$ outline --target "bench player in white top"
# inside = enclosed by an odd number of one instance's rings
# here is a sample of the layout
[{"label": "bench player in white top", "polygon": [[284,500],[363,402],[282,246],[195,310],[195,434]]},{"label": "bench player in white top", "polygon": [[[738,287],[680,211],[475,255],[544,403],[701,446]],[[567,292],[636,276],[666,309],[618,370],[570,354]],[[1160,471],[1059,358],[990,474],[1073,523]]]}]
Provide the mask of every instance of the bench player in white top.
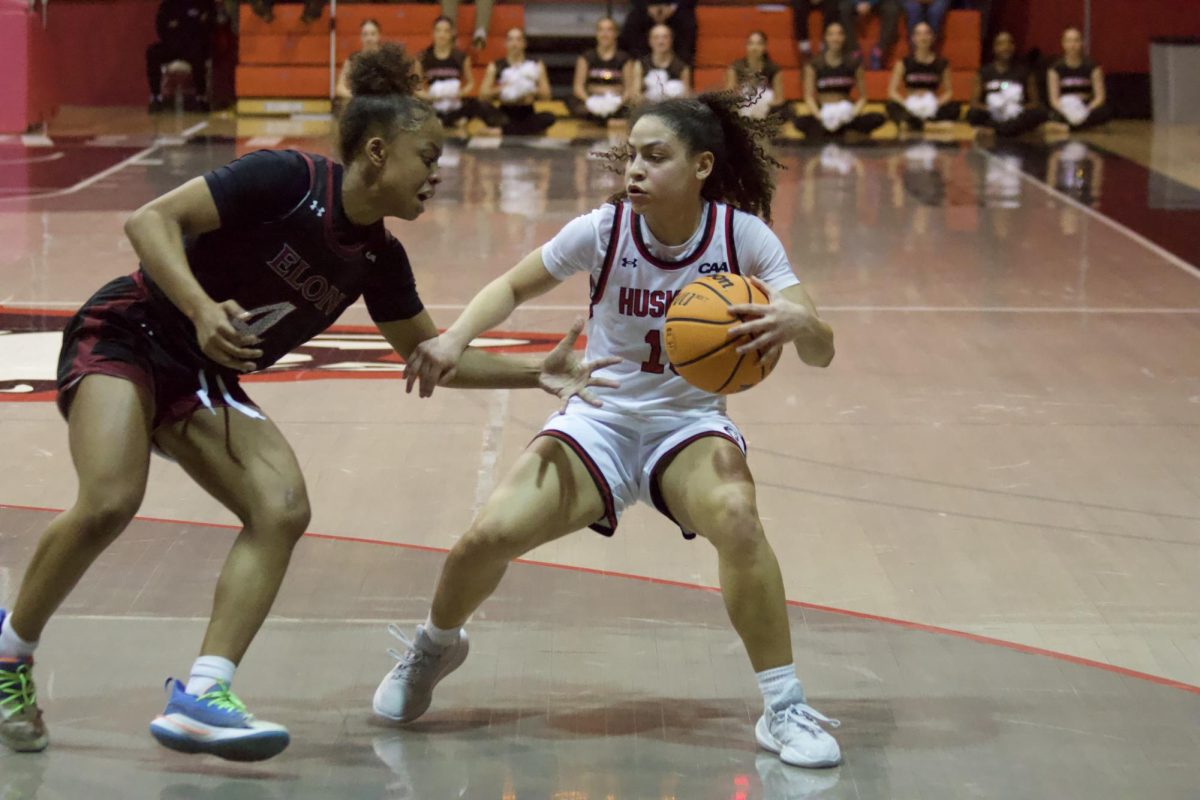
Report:
[{"label": "bench player in white top", "polygon": [[694,388],[671,371],[661,347],[661,329],[673,295],[700,275],[726,271],[754,277],[769,287],[770,305],[731,307],[742,320],[730,335],[753,334],[747,349],[768,350],[792,343],[805,364],[824,367],[833,359],[833,335],[792,272],[780,242],[768,227],[775,161],[763,149],[776,123],[740,117],[736,93],[717,93],[645,106],[635,114],[628,143],[624,197],[570,223],[552,240],[480,292],[446,334],[419,347],[409,363],[409,390],[417,382],[424,397],[452,375],[467,341],[504,321],[518,305],[546,292],[577,271],[591,275],[591,319],[587,359],[618,356],[622,362],[596,373],[614,383],[581,394],[548,422],[451,551],[441,573],[429,618],[412,641],[391,629],[409,648],[375,693],[376,714],[406,723],[428,709],[434,685],[464,661],[469,646],[462,625],[497,587],[511,559],[587,525],[611,536],[623,509],[640,499],[652,503],[691,536],[703,536],[717,549],[722,596],[732,622],[747,649],[764,697],[764,712],[755,729],[758,743],[794,766],[827,767],[841,762],[840,746],[821,725],[837,725],[808,705],[794,666],[784,590],[779,567],[760,522],[743,439],[725,411],[723,398]]}]

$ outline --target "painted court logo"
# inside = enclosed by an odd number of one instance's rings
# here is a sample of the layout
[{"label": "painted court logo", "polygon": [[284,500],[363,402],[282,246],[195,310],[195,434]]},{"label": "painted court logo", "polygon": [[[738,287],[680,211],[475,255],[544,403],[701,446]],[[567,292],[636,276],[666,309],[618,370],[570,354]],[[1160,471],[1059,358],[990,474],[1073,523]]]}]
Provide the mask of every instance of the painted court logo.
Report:
[{"label": "painted court logo", "polygon": [[[293,381],[335,379],[395,379],[404,377],[404,362],[373,326],[336,325],[285,356],[269,369],[241,377],[242,382]],[[55,398],[55,375],[63,329],[73,313],[55,310],[11,309],[0,307],[0,402],[36,401],[47,402]],[[517,354],[549,352],[561,338],[561,334],[521,333],[498,333],[485,335],[471,344],[496,352]]]}]

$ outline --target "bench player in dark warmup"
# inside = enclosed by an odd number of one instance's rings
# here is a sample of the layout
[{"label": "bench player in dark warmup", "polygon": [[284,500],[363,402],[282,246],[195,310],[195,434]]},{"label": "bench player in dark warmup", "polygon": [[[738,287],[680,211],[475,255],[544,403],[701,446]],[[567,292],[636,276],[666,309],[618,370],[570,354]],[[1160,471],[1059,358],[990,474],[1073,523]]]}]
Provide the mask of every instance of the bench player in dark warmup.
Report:
[{"label": "bench player in dark warmup", "polygon": [[209,0],[162,0],[157,13],[155,24],[158,40],[146,48],[147,78],[150,92],[149,111],[154,114],[164,109],[162,94],[163,66],[175,60],[185,61],[190,67],[195,96],[187,99],[187,111],[207,111],[207,60],[210,56],[213,25],[213,3]]},{"label": "bench player in dark warmup", "polygon": [[1084,51],[1082,35],[1079,29],[1072,27],[1065,30],[1062,37],[1063,56],[1047,71],[1047,83],[1051,125],[1063,132],[1080,130],[1099,126],[1109,121],[1113,116],[1111,108],[1107,104],[1105,80],[1103,69],[1088,57]]},{"label": "bench player in dark warmup", "polygon": [[[168,681],[169,702],[150,730],[168,748],[241,760],[267,759],[288,745],[286,728],[254,719],[230,689],[233,674],[272,605],[295,544],[310,520],[306,489],[295,455],[279,431],[239,387],[238,374],[262,369],[325,329],[361,295],[382,334],[404,358],[438,331],[419,298],[405,248],[384,229],[384,216],[416,220],[437,185],[443,130],[430,105],[412,95],[417,81],[412,63],[395,44],[357,57],[350,78],[354,93],[339,124],[343,164],[295,151],[254,153],[187,183],[140,208],[125,224],[142,268],[103,286],[68,323],[59,365],[59,405],[67,419],[79,490],[75,504],[52,521],[39,542],[11,613],[0,610],[0,739],[17,751],[38,751],[49,743],[31,674],[33,649],[50,617],[100,553],[121,533],[142,503],[152,446],[164,451],[244,523],[223,567],[205,640],[187,682]],[[571,334],[544,362],[524,362],[469,350],[451,385],[466,387],[536,387],[567,397],[587,393],[591,367],[570,356]]]}]

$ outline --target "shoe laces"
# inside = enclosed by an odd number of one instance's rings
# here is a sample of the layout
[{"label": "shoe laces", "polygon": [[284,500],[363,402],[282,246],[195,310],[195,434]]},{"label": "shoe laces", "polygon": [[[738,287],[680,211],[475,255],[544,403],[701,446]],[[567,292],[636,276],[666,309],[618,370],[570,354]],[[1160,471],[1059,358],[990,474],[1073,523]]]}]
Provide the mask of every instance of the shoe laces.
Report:
[{"label": "shoe laces", "polygon": [[777,723],[790,723],[815,737],[827,735],[821,726],[826,725],[832,728],[840,728],[840,721],[826,716],[806,704],[800,703],[795,703],[784,709],[774,712],[774,717]]},{"label": "shoe laces", "polygon": [[30,663],[21,663],[13,670],[0,670],[0,710],[6,718],[18,715],[30,707],[36,707],[37,698],[36,689],[30,670]]},{"label": "shoe laces", "polygon": [[250,716],[245,705],[230,689],[228,684],[218,682],[207,692],[199,696],[198,700],[223,711],[236,713],[248,717]]},{"label": "shoe laces", "polygon": [[392,671],[391,678],[398,680],[404,680],[422,668],[428,660],[428,654],[417,645],[414,639],[408,638],[396,624],[389,624],[387,628],[388,633],[402,643],[405,648],[405,652],[400,652],[392,648],[387,649],[388,655],[399,661]]}]

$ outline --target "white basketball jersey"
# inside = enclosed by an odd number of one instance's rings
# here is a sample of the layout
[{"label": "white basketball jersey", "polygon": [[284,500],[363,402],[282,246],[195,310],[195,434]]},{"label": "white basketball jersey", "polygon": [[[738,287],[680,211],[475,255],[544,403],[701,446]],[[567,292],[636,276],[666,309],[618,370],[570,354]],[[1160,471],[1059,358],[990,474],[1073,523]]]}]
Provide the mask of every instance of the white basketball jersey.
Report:
[{"label": "white basketball jersey", "polygon": [[621,388],[597,390],[606,409],[635,413],[649,413],[677,410],[724,411],[725,398],[693,387],[672,370],[663,346],[663,329],[668,308],[679,291],[696,278],[723,273],[741,274],[733,239],[735,210],[723,203],[708,202],[700,242],[678,262],[667,262],[654,258],[644,239],[641,220],[625,201],[617,205],[609,244],[601,269],[592,275],[591,309],[586,356],[588,360],[612,356],[623,358],[621,363],[596,374],[620,381]]}]

